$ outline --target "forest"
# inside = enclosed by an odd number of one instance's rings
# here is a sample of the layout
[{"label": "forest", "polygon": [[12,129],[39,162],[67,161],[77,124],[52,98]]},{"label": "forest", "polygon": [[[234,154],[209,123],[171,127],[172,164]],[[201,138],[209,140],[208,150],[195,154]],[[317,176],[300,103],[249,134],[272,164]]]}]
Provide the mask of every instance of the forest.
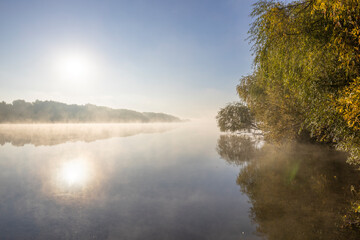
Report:
[{"label": "forest", "polygon": [[96,123],[107,123],[109,122],[113,123],[134,122],[144,123],[151,122],[178,122],[182,120],[174,116],[162,113],[144,112],[143,113],[131,110],[123,109],[114,109],[90,104],[82,105],[78,105],[74,104],[70,105],[53,101],[41,101],[37,100],[33,103],[22,100],[14,100],[11,105],[4,102],[0,102],[0,122],[3,123]]},{"label": "forest", "polygon": [[266,140],[270,142],[279,143],[296,140],[305,141],[320,142],[349,153],[348,162],[354,164],[360,164],[360,2],[356,0],[303,0],[290,2],[268,1],[258,1],[254,6],[252,14],[253,20],[249,32],[249,40],[251,44],[254,58],[253,71],[250,75],[241,77],[240,81],[236,88],[239,96],[239,102],[229,104],[220,110],[217,116],[218,125],[222,131],[228,131],[232,132],[244,130],[257,129],[262,131]]}]

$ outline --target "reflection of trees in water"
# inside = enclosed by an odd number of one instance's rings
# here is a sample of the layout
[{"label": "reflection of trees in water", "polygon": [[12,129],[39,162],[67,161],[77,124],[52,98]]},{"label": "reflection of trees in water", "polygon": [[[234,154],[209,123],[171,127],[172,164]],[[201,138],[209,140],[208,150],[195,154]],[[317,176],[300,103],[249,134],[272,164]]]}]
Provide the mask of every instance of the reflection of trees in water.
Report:
[{"label": "reflection of trees in water", "polygon": [[143,133],[152,133],[168,131],[176,127],[177,124],[166,123],[162,124],[0,124],[0,146],[6,143],[10,143],[15,146],[22,146],[26,144],[31,144],[36,146],[47,145],[55,145],[67,142],[73,142],[80,141],[89,142],[116,137],[124,137],[131,136]]},{"label": "reflection of trees in water", "polygon": [[217,151],[220,156],[230,164],[241,164],[253,158],[256,151],[256,141],[252,138],[250,136],[244,135],[226,134],[228,135],[221,135],[218,140]]},{"label": "reflection of trees in water", "polygon": [[[251,215],[254,221],[258,224],[257,231],[269,240],[290,239],[359,239],[360,234],[359,230],[344,229],[342,219],[354,199],[350,190],[352,186],[359,187],[360,173],[351,166],[345,163],[345,156],[341,153],[329,150],[318,146],[304,145],[299,144],[277,147],[266,145],[254,153],[248,145],[244,144],[247,140],[238,140],[228,137],[219,138],[218,152],[227,162],[239,163],[250,158],[248,164],[242,166],[236,183],[240,185],[241,191],[247,194],[252,204]],[[242,156],[247,150],[251,154],[247,157]],[[230,149],[232,146],[236,148],[243,147],[243,149]]]}]

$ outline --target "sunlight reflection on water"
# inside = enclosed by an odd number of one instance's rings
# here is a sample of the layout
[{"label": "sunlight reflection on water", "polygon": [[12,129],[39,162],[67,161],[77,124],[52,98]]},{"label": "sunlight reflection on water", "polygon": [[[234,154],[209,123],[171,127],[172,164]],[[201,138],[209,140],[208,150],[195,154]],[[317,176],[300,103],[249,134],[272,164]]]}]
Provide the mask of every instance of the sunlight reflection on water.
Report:
[{"label": "sunlight reflection on water", "polygon": [[89,178],[91,177],[89,164],[87,163],[85,159],[79,158],[81,159],[76,159],[68,161],[63,163],[59,173],[61,180],[69,186],[82,186],[86,184],[90,179]]},{"label": "sunlight reflection on water", "polygon": [[74,201],[90,201],[97,193],[101,185],[101,172],[102,170],[97,161],[90,156],[80,154],[80,156],[64,156],[58,159],[54,159],[51,164],[47,165],[48,170],[43,177],[44,188],[46,195],[56,199],[57,201],[64,202],[69,200]]}]

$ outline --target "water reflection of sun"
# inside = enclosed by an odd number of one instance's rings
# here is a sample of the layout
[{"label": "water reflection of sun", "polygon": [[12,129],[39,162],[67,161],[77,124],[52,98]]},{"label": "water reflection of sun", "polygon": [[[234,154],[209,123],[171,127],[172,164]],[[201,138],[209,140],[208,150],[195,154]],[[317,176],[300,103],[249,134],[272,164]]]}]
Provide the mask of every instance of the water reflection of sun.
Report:
[{"label": "water reflection of sun", "polygon": [[81,154],[80,156],[73,157],[65,156],[57,158],[48,162],[52,164],[43,166],[43,180],[42,191],[47,195],[53,197],[62,202],[75,201],[88,201],[95,196],[96,196],[101,189],[104,177],[103,173],[103,165],[99,165],[99,162],[91,156]]},{"label": "water reflection of sun", "polygon": [[77,190],[75,191],[81,190],[81,191],[92,188],[94,182],[96,177],[96,169],[93,162],[89,158],[85,157],[77,157],[79,158],[68,159],[64,160],[59,163],[54,176],[56,176],[56,184],[58,191],[65,192],[70,191]]},{"label": "water reflection of sun", "polygon": [[60,176],[61,180],[69,186],[81,186],[86,185],[87,182],[91,176],[90,177],[90,173],[89,164],[83,159],[76,159],[74,160],[68,161],[63,163],[60,170]]}]

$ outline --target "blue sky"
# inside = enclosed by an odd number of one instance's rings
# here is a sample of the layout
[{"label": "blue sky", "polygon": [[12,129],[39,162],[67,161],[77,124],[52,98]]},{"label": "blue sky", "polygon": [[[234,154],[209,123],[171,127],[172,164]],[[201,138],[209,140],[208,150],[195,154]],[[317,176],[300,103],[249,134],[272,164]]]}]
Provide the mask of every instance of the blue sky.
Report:
[{"label": "blue sky", "polygon": [[53,1],[49,0],[37,1],[8,1],[0,0],[0,94],[5,102],[11,102],[16,99],[35,100],[54,100],[69,103],[85,104],[90,103],[117,108],[126,108],[141,111],[149,111],[164,112],[188,118],[214,117],[219,108],[229,102],[237,100],[235,87],[240,77],[251,72],[252,57],[247,39],[247,33],[251,20],[250,16],[251,6],[255,1],[233,0],[202,1],[202,0],[160,1]]}]

